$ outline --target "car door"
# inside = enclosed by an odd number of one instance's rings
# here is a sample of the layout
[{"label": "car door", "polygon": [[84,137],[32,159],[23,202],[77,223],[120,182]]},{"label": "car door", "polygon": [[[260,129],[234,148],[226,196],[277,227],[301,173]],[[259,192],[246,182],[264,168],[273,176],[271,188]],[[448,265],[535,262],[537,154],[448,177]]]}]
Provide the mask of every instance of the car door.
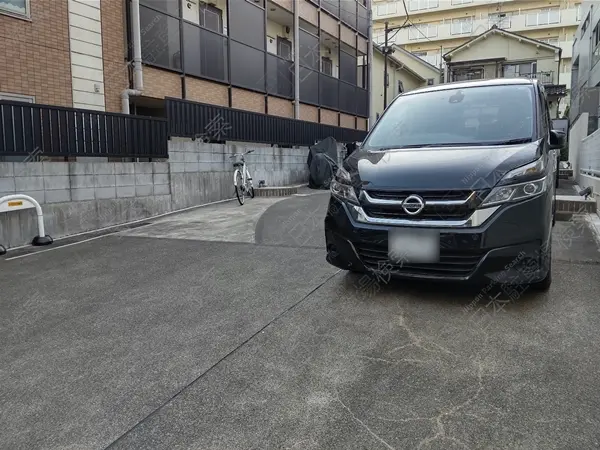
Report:
[{"label": "car door", "polygon": [[552,195],[550,196],[552,203],[552,222],[554,226],[555,209],[556,203],[556,195],[558,184],[558,151],[555,149],[551,149],[550,142],[550,132],[552,129],[552,124],[550,112],[546,94],[542,85],[538,85],[540,100],[540,119],[538,122],[540,126],[540,136],[543,137],[544,154],[547,154],[546,161],[549,168],[548,173],[550,178],[548,179],[549,189],[552,189]]}]

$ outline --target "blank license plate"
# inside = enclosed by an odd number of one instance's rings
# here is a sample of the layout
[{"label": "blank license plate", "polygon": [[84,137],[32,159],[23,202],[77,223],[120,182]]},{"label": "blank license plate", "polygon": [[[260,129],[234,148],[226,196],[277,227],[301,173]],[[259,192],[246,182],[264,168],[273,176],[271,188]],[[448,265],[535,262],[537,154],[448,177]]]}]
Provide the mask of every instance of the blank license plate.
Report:
[{"label": "blank license plate", "polygon": [[413,229],[398,229],[389,231],[388,240],[388,255],[390,260],[399,263],[430,263],[439,262],[440,246],[440,237],[439,232],[431,230]]}]

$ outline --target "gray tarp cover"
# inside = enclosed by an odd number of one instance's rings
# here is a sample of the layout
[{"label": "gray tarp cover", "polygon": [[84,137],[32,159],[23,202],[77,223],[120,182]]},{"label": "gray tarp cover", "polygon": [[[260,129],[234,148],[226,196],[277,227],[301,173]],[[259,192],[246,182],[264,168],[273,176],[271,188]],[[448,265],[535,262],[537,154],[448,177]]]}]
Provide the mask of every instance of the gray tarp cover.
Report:
[{"label": "gray tarp cover", "polygon": [[309,187],[313,189],[329,189],[331,180],[338,169],[337,160],[337,142],[333,137],[329,137],[310,147],[307,162],[309,169]]}]

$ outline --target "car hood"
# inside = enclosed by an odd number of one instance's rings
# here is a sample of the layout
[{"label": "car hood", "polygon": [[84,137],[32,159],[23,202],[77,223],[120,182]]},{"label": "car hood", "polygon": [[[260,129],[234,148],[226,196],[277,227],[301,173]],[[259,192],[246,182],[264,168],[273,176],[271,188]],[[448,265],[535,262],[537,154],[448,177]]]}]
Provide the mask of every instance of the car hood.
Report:
[{"label": "car hood", "polygon": [[462,189],[485,189],[496,185],[507,172],[535,160],[540,157],[540,141],[531,143],[506,146],[430,147],[379,151],[358,151],[350,155],[344,162],[344,168],[350,172],[354,181],[359,183],[366,189],[406,189],[439,190]]}]

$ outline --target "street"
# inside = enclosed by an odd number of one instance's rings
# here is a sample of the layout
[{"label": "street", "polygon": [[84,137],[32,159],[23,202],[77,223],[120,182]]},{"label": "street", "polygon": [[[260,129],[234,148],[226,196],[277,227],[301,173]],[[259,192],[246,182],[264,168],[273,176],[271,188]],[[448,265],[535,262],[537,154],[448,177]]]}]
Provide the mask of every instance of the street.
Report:
[{"label": "street", "polygon": [[600,333],[600,285],[598,248],[590,227],[583,221],[558,222],[554,232],[553,284],[548,294],[525,292],[513,300],[477,289],[364,277],[339,271],[325,261],[323,223],[329,192],[303,190],[301,195],[284,198],[254,198],[241,208],[235,201],[219,203],[160,218],[110,234],[60,241],[42,250],[15,250],[1,260],[0,339],[0,449],[488,449],[600,449]]}]

